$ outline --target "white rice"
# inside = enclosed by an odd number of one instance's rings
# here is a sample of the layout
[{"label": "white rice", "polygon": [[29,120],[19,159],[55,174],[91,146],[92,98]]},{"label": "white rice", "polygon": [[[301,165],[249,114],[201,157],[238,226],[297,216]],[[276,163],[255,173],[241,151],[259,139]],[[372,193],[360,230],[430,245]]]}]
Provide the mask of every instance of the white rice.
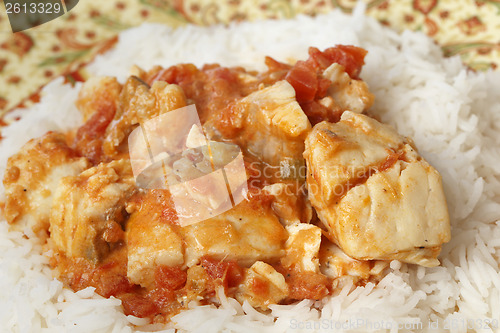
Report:
[{"label": "white rice", "polygon": [[[443,58],[439,47],[424,35],[407,31],[399,35],[364,15],[360,5],[352,17],[336,12],[314,18],[303,16],[287,21],[271,21],[205,28],[190,26],[174,30],[161,25],[146,24],[122,33],[115,48],[97,59],[88,67],[91,74],[116,76],[123,81],[134,63],[146,69],[156,64],[168,66],[181,62],[191,62],[197,65],[216,62],[227,66],[241,65],[251,69],[264,69],[264,56],[269,55],[283,61],[306,58],[308,45],[322,49],[340,43],[360,45],[369,51],[362,76],[377,97],[372,111],[403,134],[413,138],[422,155],[441,172],[449,207],[452,226],[452,241],[443,247],[440,267],[426,268],[391,262],[391,272],[378,285],[368,284],[351,292],[348,285],[334,296],[320,302],[304,301],[294,305],[272,306],[270,314],[261,314],[249,306],[221,296],[221,306],[196,306],[174,317],[172,325],[180,331],[207,332],[306,332],[361,331],[498,332],[500,313],[500,149],[498,145],[500,126],[500,72],[469,73],[458,58]],[[0,225],[0,332],[129,332],[135,329],[142,330],[163,329],[157,326],[144,326],[145,320],[123,316],[118,299],[101,299],[91,288],[74,293],[52,278],[39,242],[8,231],[5,222]],[[44,88],[41,102],[29,110],[15,111],[23,118],[1,131],[4,138],[0,143],[0,177],[3,177],[6,160],[28,140],[50,130],[65,130],[80,124],[81,118],[73,104],[79,87],[72,88],[58,79]]]}]

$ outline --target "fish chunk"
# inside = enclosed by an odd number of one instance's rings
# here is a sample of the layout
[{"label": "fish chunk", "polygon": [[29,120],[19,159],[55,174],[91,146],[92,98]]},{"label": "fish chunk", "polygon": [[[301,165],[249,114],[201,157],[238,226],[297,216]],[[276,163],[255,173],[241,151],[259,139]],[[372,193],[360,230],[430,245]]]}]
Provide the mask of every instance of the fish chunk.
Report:
[{"label": "fish chunk", "polygon": [[50,212],[55,190],[63,177],[77,175],[90,166],[86,158],[80,157],[67,145],[63,134],[50,132],[40,138],[31,140],[16,154],[9,158],[3,182],[5,187],[6,200],[5,205],[5,218],[10,223],[15,223],[15,228],[22,230],[29,227],[35,232],[49,229]]},{"label": "fish chunk", "polygon": [[[228,116],[233,126],[238,129],[237,134],[232,140],[242,148],[257,156],[270,165],[279,167],[282,163],[295,164],[299,161],[303,162],[304,139],[311,127],[307,117],[296,100],[294,88],[286,81],[278,81],[273,85],[254,92],[239,101],[228,110],[232,113]],[[205,128],[210,128],[209,124],[205,124]]]},{"label": "fish chunk", "polygon": [[77,101],[75,103],[81,113],[82,113],[84,122],[88,121],[96,112],[102,112],[103,109],[109,109],[115,112],[118,106],[120,93],[122,88],[121,84],[113,77],[90,77],[83,85],[79,93]]},{"label": "fish chunk", "polygon": [[[131,282],[148,288],[154,286],[154,273],[157,266],[165,265],[170,267],[184,265],[184,249],[183,242],[178,230],[176,215],[170,196],[167,190],[149,190],[141,198],[139,207],[135,208],[126,224],[126,241],[128,252],[127,277]],[[132,205],[128,205],[127,209],[130,210]]]},{"label": "fish chunk", "polygon": [[318,254],[321,242],[322,230],[318,227],[311,224],[303,223],[294,224],[286,226],[286,229],[289,235],[285,246],[286,250],[286,256],[282,258],[281,262],[284,267],[304,272],[308,271],[316,273],[319,273],[319,265]]},{"label": "fish chunk", "polygon": [[179,86],[161,81],[157,81],[150,87],[140,79],[132,76],[126,82],[121,91],[119,98],[120,101],[113,120],[109,125],[106,131],[103,146],[103,152],[112,157],[119,152],[119,146],[125,141],[136,125],[144,122],[167,112],[186,106],[186,98],[183,91]]},{"label": "fish chunk", "polygon": [[246,273],[245,279],[240,291],[236,296],[242,304],[246,300],[254,307],[259,308],[263,310],[267,310],[268,306],[272,304],[277,304],[288,296],[289,292],[288,286],[283,275],[275,270],[272,266],[261,261],[257,261],[250,267]]},{"label": "fish chunk", "polygon": [[305,189],[305,182],[297,183],[299,182],[290,182],[286,183],[278,182],[264,187],[263,192],[271,196],[272,200],[272,209],[279,218],[281,223],[286,226],[298,223],[308,223],[311,221],[313,212],[312,207],[307,197]]},{"label": "fish chunk", "polygon": [[83,258],[93,263],[98,263],[107,255],[112,247],[113,243],[121,240],[120,232],[125,213],[125,203],[135,190],[135,184],[129,160],[123,159],[106,163],[102,163],[83,172],[77,176],[66,177],[60,183],[56,191],[50,217],[50,239],[55,249],[62,253],[69,258]]},{"label": "fish chunk", "polygon": [[334,63],[327,68],[323,73],[324,78],[329,79],[332,83],[328,90],[327,95],[333,98],[335,104],[343,110],[347,110],[358,113],[361,113],[371,107],[374,101],[374,95],[370,92],[366,83],[361,80],[351,79],[349,75],[345,72],[344,67],[338,63]]},{"label": "fish chunk", "polygon": [[305,156],[308,169],[307,181],[310,200],[320,219],[328,230],[328,237],[334,242],[348,255],[357,259],[394,259],[430,267],[438,265],[437,257],[443,243],[448,242],[450,238],[450,227],[447,207],[439,173],[423,159],[409,141],[401,136],[392,128],[366,116],[347,111],[343,114],[340,122],[335,124],[324,122],[317,124],[307,138]]},{"label": "fish chunk", "polygon": [[319,259],[321,272],[330,278],[335,279],[346,277],[352,278],[354,283],[358,282],[360,280],[367,280],[383,276],[383,272],[389,265],[389,261],[375,261],[359,260],[352,258],[347,255],[336,245],[325,239],[324,239],[319,250]]},{"label": "fish chunk", "polygon": [[182,228],[183,237],[186,245],[186,263],[189,267],[197,263],[201,257],[207,255],[218,260],[236,260],[240,265],[248,267],[258,260],[277,261],[284,253],[284,244],[287,238],[287,233],[270,207],[256,198],[243,201],[231,210],[205,221],[190,225]]}]

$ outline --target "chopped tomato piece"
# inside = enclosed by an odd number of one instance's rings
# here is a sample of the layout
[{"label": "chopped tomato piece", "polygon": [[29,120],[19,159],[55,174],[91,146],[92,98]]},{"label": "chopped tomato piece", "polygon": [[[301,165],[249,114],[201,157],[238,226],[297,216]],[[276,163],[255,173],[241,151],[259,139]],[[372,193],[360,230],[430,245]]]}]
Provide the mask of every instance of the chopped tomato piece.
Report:
[{"label": "chopped tomato piece", "polygon": [[149,294],[148,292],[148,297],[158,308],[162,310],[171,308],[175,307],[176,303],[176,292],[174,291],[163,288],[154,288]]},{"label": "chopped tomato piece", "polygon": [[201,264],[212,280],[216,280],[216,282],[221,283],[225,288],[230,287],[228,288],[234,287],[240,284],[244,277],[243,269],[234,261],[218,261],[206,256],[201,258]]},{"label": "chopped tomato piece", "polygon": [[227,285],[229,288],[238,286],[243,281],[244,277],[244,272],[242,268],[235,262],[228,262],[226,277]]},{"label": "chopped tomato piece", "polygon": [[200,261],[202,266],[212,279],[222,279],[225,273],[225,266],[223,261],[218,261],[206,256],[202,257]]},{"label": "chopped tomato piece", "polygon": [[319,78],[318,81],[318,90],[315,97],[318,99],[320,99],[326,96],[328,89],[331,85],[333,83],[329,80],[324,78]]},{"label": "chopped tomato piece", "polygon": [[380,165],[379,170],[381,172],[386,170],[392,167],[404,154],[404,152],[399,152],[391,151],[389,155],[386,158],[384,162]]},{"label": "chopped tomato piece", "polygon": [[268,71],[272,72],[284,70],[290,70],[292,66],[291,65],[280,62],[272,58],[273,57],[266,56],[265,59],[265,64],[268,68]]},{"label": "chopped tomato piece", "polygon": [[119,299],[121,299],[123,308],[126,315],[131,315],[142,318],[151,316],[158,313],[158,309],[156,305],[149,299],[140,295],[130,293],[119,295]]},{"label": "chopped tomato piece", "polygon": [[155,75],[151,77],[146,77],[145,80],[150,86],[156,81],[165,81],[171,83],[179,84],[182,82],[191,82],[199,71],[194,65],[190,64],[181,64],[164,69],[160,71]]},{"label": "chopped tomato piece", "polygon": [[334,123],[338,122],[342,114],[343,110],[339,108],[335,108],[331,109],[327,108],[316,101],[311,101],[306,103],[302,103],[301,106],[304,112],[307,116],[312,126],[322,121],[328,121]]},{"label": "chopped tomato piece", "polygon": [[[291,68],[286,76],[286,80],[295,88],[297,101],[301,104],[312,101],[316,98],[323,98],[332,82],[321,77],[321,73],[333,63],[337,63],[343,66],[350,77],[354,79],[358,79],[364,62],[364,58],[367,52],[363,49],[353,46],[339,45],[333,48],[329,48],[322,52],[313,46],[309,50],[309,58],[305,61],[299,61]],[[280,63],[270,58],[270,60],[266,60],[269,68],[279,68]]]},{"label": "chopped tomato piece", "polygon": [[164,288],[170,290],[176,290],[181,288],[185,285],[187,277],[187,272],[178,267],[159,266],[155,272],[155,280],[157,288]]},{"label": "chopped tomato piece", "polygon": [[352,45],[338,45],[335,47],[329,48],[322,52],[313,46],[309,50],[310,57],[308,61],[312,62],[318,69],[323,70],[327,68],[333,63],[337,63],[343,66],[347,74],[353,79],[359,79],[359,75],[364,64],[364,58],[367,52],[366,50]]},{"label": "chopped tomato piece", "polygon": [[103,154],[102,149],[102,141],[107,127],[111,121],[112,121],[116,111],[116,107],[112,102],[104,100],[99,106],[99,108],[84,125],[79,128],[76,135],[74,143],[75,148],[80,155],[88,158],[92,163],[96,164],[100,162]]},{"label": "chopped tomato piece", "polygon": [[90,286],[95,287],[98,294],[104,297],[116,296],[125,293],[131,292],[134,290],[135,286],[129,282],[126,276],[126,266],[116,261],[108,262],[96,268],[94,268],[83,260],[77,260],[70,266],[72,269],[72,279],[70,283],[71,287],[76,290],[80,290]]},{"label": "chopped tomato piece", "polygon": [[252,292],[256,295],[260,296],[261,297],[268,297],[269,293],[269,282],[261,278],[257,277],[256,277],[252,279],[251,286]]},{"label": "chopped tomato piece", "polygon": [[313,299],[318,300],[328,295],[329,291],[327,286],[328,282],[328,278],[324,275],[312,272],[292,272],[288,275],[286,275],[286,281],[290,289],[290,293],[289,297],[296,300],[309,299]]},{"label": "chopped tomato piece", "polygon": [[95,271],[93,275],[93,283],[96,287],[96,292],[104,297],[116,296],[126,292],[130,292],[134,289],[134,285],[131,284],[125,276],[117,275],[106,275],[99,271]]},{"label": "chopped tomato piece", "polygon": [[299,103],[307,102],[313,100],[318,90],[318,80],[316,70],[308,62],[302,61],[298,61],[292,68],[286,76],[286,80],[294,87],[296,94],[296,98]]}]

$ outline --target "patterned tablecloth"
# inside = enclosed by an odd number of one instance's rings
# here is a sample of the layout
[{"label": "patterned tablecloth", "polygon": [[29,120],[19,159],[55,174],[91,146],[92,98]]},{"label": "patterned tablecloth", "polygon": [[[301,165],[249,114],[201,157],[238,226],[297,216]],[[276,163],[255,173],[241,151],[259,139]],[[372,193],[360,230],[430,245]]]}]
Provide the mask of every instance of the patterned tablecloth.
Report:
[{"label": "patterned tablecloth", "polygon": [[[0,3],[0,116],[14,107],[36,101],[36,92],[51,79],[62,74],[72,78],[67,73],[76,72],[97,54],[112,46],[116,36],[120,31],[146,22],[161,22],[175,27],[190,23],[202,25],[268,18],[284,19],[302,13],[312,15],[329,11],[336,8],[349,13],[355,5],[356,0],[192,0],[80,0],[74,9],[65,15],[47,23],[31,29],[12,34],[4,5]],[[367,4],[367,14],[376,18],[384,24],[400,31],[404,29],[420,30],[433,38],[442,47],[444,54],[449,56],[459,54],[467,65],[476,70],[496,69],[500,61],[500,0],[365,0]]]}]

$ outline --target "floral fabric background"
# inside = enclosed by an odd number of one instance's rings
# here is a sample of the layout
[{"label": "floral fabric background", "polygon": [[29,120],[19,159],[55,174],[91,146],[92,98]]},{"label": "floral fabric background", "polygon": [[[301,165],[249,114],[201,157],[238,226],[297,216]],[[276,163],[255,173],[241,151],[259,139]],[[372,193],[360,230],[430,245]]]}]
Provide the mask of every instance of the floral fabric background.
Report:
[{"label": "floral fabric background", "polygon": [[[108,0],[104,1],[80,0],[74,9],[63,16],[45,24],[22,32],[12,33],[2,0],[0,6],[0,116],[16,106],[29,104],[37,100],[37,91],[51,79],[62,74],[70,81],[85,75],[81,68],[97,54],[111,47],[120,31],[147,22],[160,22],[175,27],[190,23],[202,25],[268,18],[289,18],[301,13],[311,15],[323,13],[337,8],[349,13],[356,4],[356,0],[212,0]],[[442,48],[445,55],[451,56],[459,54],[468,66],[476,70],[496,69],[500,62],[500,0],[364,0],[367,4],[367,14],[398,31],[406,29],[422,31],[433,38]]]}]

